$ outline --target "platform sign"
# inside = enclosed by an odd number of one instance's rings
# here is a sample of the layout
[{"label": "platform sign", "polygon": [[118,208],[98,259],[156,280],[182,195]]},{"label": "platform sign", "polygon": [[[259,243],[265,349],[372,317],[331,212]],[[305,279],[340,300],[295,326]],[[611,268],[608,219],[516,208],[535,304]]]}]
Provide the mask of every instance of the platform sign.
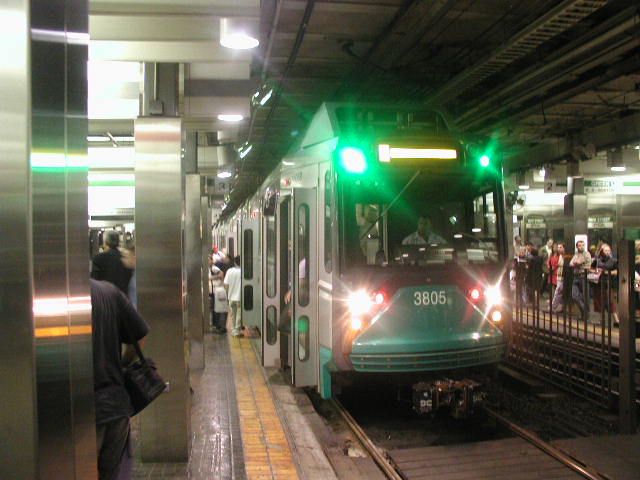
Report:
[{"label": "platform sign", "polygon": [[584,190],[585,194],[604,193],[614,193],[616,189],[616,182],[613,180],[585,180],[584,185]]},{"label": "platform sign", "polygon": [[588,218],[588,229],[598,229],[605,228],[612,229],[614,225],[614,216],[611,214],[603,214],[599,215],[590,215]]},{"label": "platform sign", "polygon": [[546,178],[544,182],[544,192],[547,193],[552,193],[557,192],[557,179],[555,178]]}]

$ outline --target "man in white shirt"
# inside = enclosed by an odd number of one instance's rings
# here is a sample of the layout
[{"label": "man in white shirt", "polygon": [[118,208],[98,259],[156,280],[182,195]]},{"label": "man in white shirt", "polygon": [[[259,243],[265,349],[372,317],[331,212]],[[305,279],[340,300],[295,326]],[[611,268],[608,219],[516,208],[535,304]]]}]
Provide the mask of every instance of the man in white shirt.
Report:
[{"label": "man in white shirt", "polygon": [[417,231],[404,238],[401,245],[425,245],[436,244],[440,245],[447,243],[443,238],[433,231],[432,224],[430,218],[424,215],[421,215],[418,220]]},{"label": "man in white shirt", "polygon": [[234,266],[227,271],[224,278],[224,285],[227,291],[227,295],[229,304],[229,308],[231,316],[231,322],[233,326],[232,335],[235,337],[242,337],[241,298],[241,279],[240,256],[236,256],[234,259]]}]

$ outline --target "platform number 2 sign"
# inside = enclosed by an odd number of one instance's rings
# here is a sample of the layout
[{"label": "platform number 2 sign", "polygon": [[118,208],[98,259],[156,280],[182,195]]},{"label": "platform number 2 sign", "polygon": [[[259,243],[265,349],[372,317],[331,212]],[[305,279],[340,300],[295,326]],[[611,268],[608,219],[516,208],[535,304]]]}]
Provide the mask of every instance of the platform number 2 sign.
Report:
[{"label": "platform number 2 sign", "polygon": [[551,179],[545,180],[544,185],[544,189],[545,193],[555,192],[556,190],[556,179],[555,178]]}]

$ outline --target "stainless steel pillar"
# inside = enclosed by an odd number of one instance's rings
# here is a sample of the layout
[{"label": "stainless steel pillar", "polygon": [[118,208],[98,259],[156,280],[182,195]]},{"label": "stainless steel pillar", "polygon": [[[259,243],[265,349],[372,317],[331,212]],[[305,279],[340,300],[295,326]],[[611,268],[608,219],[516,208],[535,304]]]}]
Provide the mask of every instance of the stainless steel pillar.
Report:
[{"label": "stainless steel pillar", "polygon": [[[587,200],[584,191],[584,177],[568,177],[568,193],[565,197],[564,208],[564,213],[568,218],[569,221],[565,224],[564,230],[565,248],[566,253],[574,254],[575,250],[575,235],[587,235]],[[588,248],[587,244],[584,248]]]},{"label": "stainless steel pillar", "polygon": [[31,83],[29,61],[29,1],[7,0],[0,5],[0,17],[5,18],[12,28],[0,28],[0,137],[3,175],[0,175],[0,189],[3,198],[0,204],[0,222],[4,240],[0,244],[0,323],[3,333],[0,337],[0,406],[0,449],[0,478],[12,478],[29,479],[36,478],[37,466],[37,422],[34,341],[32,310],[32,255],[29,157],[30,145]]},{"label": "stainless steel pillar", "polygon": [[190,401],[187,360],[187,340],[183,316],[183,276],[182,255],[184,240],[183,225],[184,179],[181,152],[183,131],[181,119],[164,117],[140,117],[135,123],[136,167],[136,237],[138,306],[141,313],[150,324],[151,330],[145,345],[145,351],[156,361],[165,380],[170,384],[169,391],[165,393],[141,414],[140,446],[143,461],[184,461],[188,459],[190,435]]},{"label": "stainless steel pillar", "polygon": [[45,0],[31,1],[31,68],[32,116],[31,120],[32,226],[34,272],[33,281],[33,305],[35,329],[37,392],[38,404],[38,467],[40,479],[96,478],[96,453],[93,402],[93,369],[89,283],[88,275],[89,253],[87,246],[87,163],[86,159],[87,109],[88,8],[86,0],[67,0],[53,4]]},{"label": "stainless steel pillar", "polygon": [[636,378],[635,373],[636,345],[635,341],[636,333],[635,303],[634,298],[635,292],[633,287],[635,274],[634,265],[634,242],[627,240],[620,240],[618,244],[619,302],[619,320],[620,324],[619,335],[619,356],[620,360],[619,373],[619,404],[620,432],[624,434],[635,434],[637,426],[636,401]]},{"label": "stainless steel pillar", "polygon": [[208,291],[209,291],[208,278],[209,267],[208,260],[208,255],[211,249],[212,242],[211,227],[211,217],[209,207],[209,200],[207,195],[201,196],[201,207],[200,211],[202,230],[202,257],[201,261],[202,291],[202,313],[205,320],[205,330],[210,330],[209,326],[210,318],[210,311]]},{"label": "stainless steel pillar", "polygon": [[186,296],[189,338],[190,342],[190,367],[194,369],[204,369],[204,323],[202,307],[203,301],[202,266],[202,229],[200,208],[201,202],[202,181],[199,174],[188,174],[185,178],[185,261],[186,271]]}]

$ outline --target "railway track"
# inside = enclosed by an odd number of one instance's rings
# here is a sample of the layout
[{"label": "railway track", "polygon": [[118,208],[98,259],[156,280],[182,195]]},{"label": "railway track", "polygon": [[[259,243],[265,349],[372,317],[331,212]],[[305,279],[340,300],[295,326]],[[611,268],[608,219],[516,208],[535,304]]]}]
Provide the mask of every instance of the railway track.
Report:
[{"label": "railway track", "polygon": [[[496,412],[489,408],[484,408],[486,414],[500,424],[515,434],[529,445],[542,452],[546,457],[550,457],[572,471],[577,476],[591,480],[608,480],[589,466],[573,458],[555,446],[542,440],[534,433],[515,424]],[[394,462],[389,456],[378,449],[364,430],[345,408],[339,400],[335,399],[331,401],[333,406],[348,426],[363,447],[369,454],[387,478],[393,480],[408,480],[414,478],[410,472],[404,472],[399,462]],[[496,459],[498,464],[506,460],[504,458]],[[532,462],[539,466],[539,461],[532,458]],[[464,449],[468,450],[469,444],[464,444]],[[406,449],[413,452],[420,449]],[[426,447],[437,449],[443,447]],[[475,479],[475,475],[468,477]],[[438,478],[436,473],[433,478]],[[405,460],[404,464],[408,464]]]}]

